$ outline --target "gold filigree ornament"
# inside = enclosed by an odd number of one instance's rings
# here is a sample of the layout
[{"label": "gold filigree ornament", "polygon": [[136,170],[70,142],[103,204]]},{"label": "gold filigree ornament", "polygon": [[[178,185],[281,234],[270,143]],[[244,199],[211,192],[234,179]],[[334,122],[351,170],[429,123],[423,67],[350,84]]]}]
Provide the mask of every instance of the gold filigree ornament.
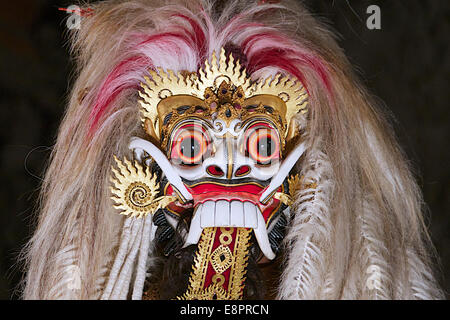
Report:
[{"label": "gold filigree ornament", "polygon": [[273,197],[273,198],[278,200],[285,204],[285,205],[290,206],[291,206],[293,202],[293,198],[289,195],[285,193],[280,192],[276,192]]},{"label": "gold filigree ornament", "polygon": [[288,178],[289,194],[281,192],[277,192],[274,194],[274,198],[279,200],[288,206],[291,206],[293,203],[297,192],[303,190],[311,190],[312,196],[316,192],[321,192],[316,190],[317,188],[317,183],[313,181],[308,183],[303,180],[305,180],[304,176],[299,177],[297,173],[296,175],[292,175]]},{"label": "gold filigree ornament", "polygon": [[[177,297],[178,300],[209,300],[213,299],[222,300],[241,300],[243,297],[243,292],[247,269],[249,255],[250,241],[252,229],[244,228],[235,228],[236,236],[234,243],[233,248],[227,250],[222,242],[220,246],[213,250],[216,233],[219,228],[215,227],[203,229],[194,261],[193,268],[190,275],[187,291],[182,295]],[[212,283],[205,288],[205,280],[209,264],[211,264],[213,269],[216,273],[212,278]],[[221,272],[230,269],[228,285],[225,289],[223,286],[225,278]],[[234,228],[220,228],[222,231],[231,236]],[[224,236],[223,241],[228,242]]]},{"label": "gold filigree ornament", "polygon": [[176,299],[178,300],[233,300],[231,294],[226,291],[220,284],[215,283],[209,286],[205,289],[197,292],[190,290],[181,296]]},{"label": "gold filigree ornament", "polygon": [[160,188],[156,174],[151,174],[149,166],[144,168],[137,161],[131,162],[125,158],[123,162],[115,156],[114,157],[118,170],[113,166],[111,169],[115,176],[110,178],[112,185],[110,188],[112,195],[111,199],[117,204],[113,207],[119,210],[121,214],[131,217],[145,217],[147,214],[156,212],[160,208],[164,208],[170,203],[176,200],[176,197],[170,196],[162,196],[157,198]]},{"label": "gold filigree ornament", "polygon": [[[144,128],[153,141],[160,144],[161,149],[164,149],[169,135],[174,126],[185,118],[191,117],[192,113],[178,112],[188,106],[195,106],[199,112],[199,117],[210,117],[215,115],[225,121],[235,118],[239,118],[244,122],[250,117],[260,117],[270,118],[278,126],[284,144],[296,136],[295,124],[292,120],[297,113],[306,113],[308,108],[308,94],[302,83],[295,79],[279,74],[255,82],[250,79],[246,70],[231,54],[227,57],[222,47],[218,60],[214,51],[210,60],[206,60],[203,67],[196,73],[180,72],[176,74],[171,70],[164,70],[160,68],[149,70],[149,77],[145,77],[145,83],[141,83],[142,91],[140,92],[141,118]],[[176,115],[177,121],[173,121]]]},{"label": "gold filigree ornament", "polygon": [[211,260],[211,264],[216,273],[222,273],[226,270],[231,266],[233,262],[233,258],[231,250],[228,247],[221,245],[215,249],[210,258]]}]

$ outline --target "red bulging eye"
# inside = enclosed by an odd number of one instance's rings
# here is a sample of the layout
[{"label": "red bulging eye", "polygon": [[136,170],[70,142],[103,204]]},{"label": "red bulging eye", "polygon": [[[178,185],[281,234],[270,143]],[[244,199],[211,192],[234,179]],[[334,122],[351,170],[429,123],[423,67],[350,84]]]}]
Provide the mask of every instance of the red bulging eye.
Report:
[{"label": "red bulging eye", "polygon": [[209,142],[203,133],[196,130],[188,129],[189,130],[184,130],[179,134],[176,137],[173,143],[171,154],[171,158],[181,161],[181,164],[192,165],[198,164],[202,161],[205,154],[208,148]]},{"label": "red bulging eye", "polygon": [[279,154],[280,150],[279,141],[277,134],[272,130],[261,128],[253,131],[250,135],[247,141],[247,151],[250,157],[255,160],[259,164],[270,164],[271,161],[279,158]]}]

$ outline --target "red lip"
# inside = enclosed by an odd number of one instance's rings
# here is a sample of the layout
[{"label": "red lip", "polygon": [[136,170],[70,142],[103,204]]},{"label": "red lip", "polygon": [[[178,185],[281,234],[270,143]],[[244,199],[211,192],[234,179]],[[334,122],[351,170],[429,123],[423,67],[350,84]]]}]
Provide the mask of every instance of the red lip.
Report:
[{"label": "red lip", "polygon": [[[207,201],[218,201],[220,200],[231,201],[235,200],[245,202],[251,202],[259,207],[266,222],[268,221],[274,212],[276,212],[281,204],[279,200],[275,199],[272,199],[265,205],[259,202],[259,199],[265,188],[257,183],[246,183],[233,185],[229,185],[209,182],[204,182],[192,186],[188,188],[192,195],[194,200],[194,207]],[[180,214],[186,209],[173,203],[168,206],[169,211]],[[164,192],[167,194],[173,194],[173,189],[169,184]],[[277,191],[282,192],[282,186]]]},{"label": "red lip", "polygon": [[257,204],[261,193],[263,192],[264,188],[258,184],[250,183],[235,185],[224,185],[213,183],[207,182],[209,183],[201,183],[191,187],[192,193],[194,200],[194,205],[210,200],[216,201],[221,200],[225,200],[230,201],[234,200],[247,201]]}]

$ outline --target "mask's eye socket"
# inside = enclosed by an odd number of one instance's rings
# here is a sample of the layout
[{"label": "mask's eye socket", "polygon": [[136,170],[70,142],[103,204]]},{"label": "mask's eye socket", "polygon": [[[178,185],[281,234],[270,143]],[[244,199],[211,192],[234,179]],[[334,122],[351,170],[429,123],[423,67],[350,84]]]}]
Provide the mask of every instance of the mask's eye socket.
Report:
[{"label": "mask's eye socket", "polygon": [[280,141],[277,134],[274,130],[266,128],[259,128],[252,131],[248,137],[247,142],[246,149],[249,156],[259,164],[264,165],[268,165],[273,161],[279,159],[280,153]]},{"label": "mask's eye socket", "polygon": [[177,132],[172,144],[171,155],[171,159],[181,164],[188,165],[195,165],[200,164],[203,160],[208,150],[209,140],[203,131],[193,126],[189,126],[181,129]]}]

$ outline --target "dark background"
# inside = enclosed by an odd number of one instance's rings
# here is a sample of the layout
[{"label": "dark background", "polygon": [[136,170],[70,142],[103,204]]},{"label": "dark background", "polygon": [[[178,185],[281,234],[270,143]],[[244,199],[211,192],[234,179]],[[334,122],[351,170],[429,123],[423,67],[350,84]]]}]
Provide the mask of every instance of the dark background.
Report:
[{"label": "dark background", "polygon": [[[413,166],[429,209],[428,223],[434,244],[441,259],[442,278],[441,283],[446,292],[450,292],[450,205],[449,100],[450,56],[449,52],[450,18],[450,3],[446,0],[408,0],[366,1],[322,0],[307,0],[306,3],[315,15],[326,20],[340,36],[339,43],[373,94],[379,98],[391,110],[397,135]],[[32,232],[32,217],[44,168],[66,103],[73,65],[68,53],[65,20],[67,14],[57,8],[70,6],[71,1],[33,0],[3,1],[0,11],[0,249],[0,299],[14,299],[18,297],[14,289],[22,276],[20,268],[15,264],[17,254]],[[381,30],[369,30],[366,26],[366,8],[374,3],[381,7]]]}]

